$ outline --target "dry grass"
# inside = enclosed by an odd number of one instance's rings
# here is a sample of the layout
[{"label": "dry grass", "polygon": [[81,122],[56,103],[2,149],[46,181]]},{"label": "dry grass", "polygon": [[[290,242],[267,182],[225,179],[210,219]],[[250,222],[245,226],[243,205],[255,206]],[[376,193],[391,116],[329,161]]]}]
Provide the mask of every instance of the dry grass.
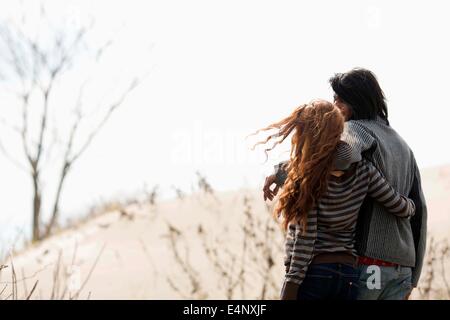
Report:
[{"label": "dry grass", "polygon": [[[14,260],[12,256],[9,257],[9,265],[0,264],[0,300],[16,300],[23,299],[27,300],[34,299],[57,300],[62,300],[66,299],[73,300],[79,299],[95,268],[104,250],[105,246],[103,246],[96,258],[84,280],[80,283],[75,283],[75,288],[73,283],[72,270],[77,269],[76,260],[77,247],[75,247],[70,265],[64,264],[62,257],[64,252],[59,250],[57,260],[53,270],[51,293],[48,297],[43,297],[41,293],[36,297],[36,293],[39,286],[39,280],[33,280],[33,285],[29,291],[27,287],[27,281],[36,278],[47,266],[36,272],[30,276],[25,276],[25,273],[22,269],[22,277],[18,279],[14,264]],[[10,268],[10,281],[2,281],[2,272]],[[89,299],[91,293],[90,291],[85,299]],[[19,290],[19,284],[23,285],[23,289]]]},{"label": "dry grass", "polygon": [[173,281],[172,277],[167,276],[167,281],[171,288],[184,299],[200,299],[207,298],[207,294],[202,290],[201,283],[202,280],[199,274],[192,265],[189,258],[189,248],[185,245],[184,257],[179,248],[178,243],[181,238],[182,243],[186,243],[182,232],[169,223],[167,223],[169,231],[167,237],[169,240],[169,245],[172,250],[175,262],[181,269],[188,279],[188,285],[183,288]]},{"label": "dry grass", "polygon": [[[217,286],[221,295],[226,299],[279,299],[280,281],[276,276],[275,267],[279,257],[278,253],[283,251],[283,233],[272,216],[272,207],[267,205],[263,212],[256,212],[251,205],[252,199],[247,195],[243,195],[243,201],[244,210],[242,222],[235,226],[224,226],[220,229],[214,229],[214,233],[208,232],[208,228],[200,223],[197,227],[197,236],[201,239],[202,253],[206,258],[210,268],[218,279]],[[168,232],[166,236],[169,240],[169,247],[173,255],[174,261],[178,268],[188,281],[186,286],[176,285],[172,276],[167,276],[167,282],[180,297],[185,298],[197,299],[208,298],[207,284],[214,280],[198,273],[189,258],[190,254],[189,244],[183,231],[178,229],[171,224],[167,222]],[[197,174],[199,179],[198,185],[205,197],[214,195],[214,190],[202,175]],[[236,248],[235,244],[226,242],[222,239],[228,239],[230,234],[240,239],[240,247]],[[183,282],[178,279],[177,283]]]},{"label": "dry grass", "polygon": [[433,299],[443,299],[447,300],[450,299],[450,290],[448,270],[447,264],[450,259],[450,249],[448,239],[437,241],[432,237],[428,241],[427,253],[421,280],[418,287],[419,295],[420,299],[428,300]]},{"label": "dry grass", "polygon": [[176,195],[176,198],[181,201],[185,199],[186,195],[184,191],[183,191],[179,188],[175,186],[172,186],[172,188],[174,191]]}]

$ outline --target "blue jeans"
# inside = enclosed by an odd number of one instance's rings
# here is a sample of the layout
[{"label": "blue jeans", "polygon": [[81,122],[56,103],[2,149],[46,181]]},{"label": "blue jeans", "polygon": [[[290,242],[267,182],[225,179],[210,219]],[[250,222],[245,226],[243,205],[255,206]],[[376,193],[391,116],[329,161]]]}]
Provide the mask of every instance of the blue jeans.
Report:
[{"label": "blue jeans", "polygon": [[359,287],[357,295],[357,300],[403,300],[412,289],[411,276],[412,278],[412,269],[409,267],[395,267],[375,266],[359,265],[360,277],[358,283]]},{"label": "blue jeans", "polygon": [[309,265],[305,278],[299,288],[297,296],[297,300],[354,300],[356,299],[359,274],[359,269],[348,265],[337,263],[325,263],[323,264],[313,264]]}]

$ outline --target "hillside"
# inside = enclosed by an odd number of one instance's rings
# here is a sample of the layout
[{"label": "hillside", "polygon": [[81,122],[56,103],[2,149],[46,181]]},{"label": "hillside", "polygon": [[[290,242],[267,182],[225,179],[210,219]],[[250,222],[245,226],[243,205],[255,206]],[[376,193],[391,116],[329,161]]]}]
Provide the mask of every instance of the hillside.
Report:
[{"label": "hillside", "polygon": [[[115,210],[91,219],[82,225],[59,233],[37,245],[28,248],[5,263],[8,267],[0,271],[0,298],[61,299],[186,299],[277,299],[283,274],[282,260],[283,254],[283,234],[270,216],[270,208],[262,201],[262,192],[253,190],[242,190],[217,194],[209,189],[189,196],[154,204],[144,203],[132,205],[122,210]],[[421,171],[429,213],[428,231],[438,242],[449,237],[450,225],[450,165]],[[440,266],[425,265],[420,291],[415,291],[414,298],[448,298],[444,289],[444,281],[435,275],[430,279],[429,271]],[[444,255],[444,241],[436,244],[436,254]],[[450,278],[450,264],[447,256],[444,265]]]}]

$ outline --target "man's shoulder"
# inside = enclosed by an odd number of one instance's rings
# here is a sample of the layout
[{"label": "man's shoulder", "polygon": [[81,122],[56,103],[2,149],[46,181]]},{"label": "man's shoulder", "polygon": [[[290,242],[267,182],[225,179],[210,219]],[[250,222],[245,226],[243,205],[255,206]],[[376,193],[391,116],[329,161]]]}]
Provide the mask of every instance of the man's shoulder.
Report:
[{"label": "man's shoulder", "polygon": [[378,120],[350,120],[346,122],[345,130],[351,135],[368,135],[379,141],[387,140],[393,142],[401,144],[409,149],[409,147],[407,143],[395,129],[384,121]]},{"label": "man's shoulder", "polygon": [[348,120],[345,124],[341,139],[347,142],[352,146],[358,144],[358,140],[359,141],[363,142],[371,145],[374,140],[378,140],[376,135],[371,129],[371,125],[368,121],[364,122],[361,120]]},{"label": "man's shoulder", "polygon": [[346,122],[346,128],[347,134],[351,135],[357,138],[361,138],[361,136],[372,136],[382,150],[384,149],[392,151],[394,150],[400,155],[404,156],[408,155],[412,162],[415,162],[415,157],[413,152],[409,145],[395,129],[384,121],[376,120],[351,120]]},{"label": "man's shoulder", "polygon": [[344,125],[350,129],[358,131],[366,131],[370,132],[372,128],[392,129],[384,122],[383,122],[376,120],[348,120]]}]

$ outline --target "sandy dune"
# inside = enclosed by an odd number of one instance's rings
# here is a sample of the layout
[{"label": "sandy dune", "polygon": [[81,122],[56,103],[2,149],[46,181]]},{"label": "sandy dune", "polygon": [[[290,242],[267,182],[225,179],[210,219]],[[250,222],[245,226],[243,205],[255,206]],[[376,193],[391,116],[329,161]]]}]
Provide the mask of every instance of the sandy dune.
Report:
[{"label": "sandy dune", "polygon": [[[10,290],[12,265],[15,271],[17,280],[16,298],[25,298],[38,279],[36,289],[30,297],[36,299],[63,298],[94,299],[225,299],[230,297],[227,293],[227,284],[206,255],[202,239],[215,244],[218,249],[241,250],[243,239],[242,227],[245,217],[244,197],[250,198],[247,205],[259,221],[270,221],[269,213],[262,199],[261,192],[253,190],[241,190],[234,192],[222,193],[215,196],[199,193],[180,199],[149,205],[128,207],[125,213],[116,211],[103,214],[74,229],[64,231],[35,246],[28,248],[22,252],[5,262],[9,266],[0,272],[0,292],[5,287],[3,298]],[[440,239],[448,237],[450,228],[450,166],[422,170],[422,177],[429,210],[429,233]],[[270,270],[272,284],[266,288],[264,298],[276,298],[283,275],[282,258],[282,232],[276,228],[272,246],[274,265]],[[257,299],[261,297],[263,279],[257,276],[256,266],[249,265],[246,277],[248,284],[245,288],[233,290],[232,298]],[[174,240],[181,260],[187,261],[188,272],[178,263],[171,246],[170,238]]]},{"label": "sandy dune", "polygon": [[[204,194],[193,195],[182,200],[171,201],[153,206],[132,206],[127,209],[127,216],[117,212],[111,212],[92,219],[82,226],[74,229],[65,231],[13,257],[13,263],[19,280],[26,278],[25,282],[28,290],[22,289],[22,282],[18,283],[18,291],[23,294],[30,291],[35,281],[40,280],[32,297],[46,299],[61,296],[66,286],[68,299],[69,290],[73,296],[89,274],[98,256],[98,261],[86,285],[78,298],[105,299],[174,299],[187,298],[226,299],[226,294],[219,287],[218,275],[213,269],[204,252],[199,232],[199,227],[207,237],[228,248],[239,247],[240,242],[239,225],[243,218],[243,200],[246,195],[254,198],[250,203],[256,213],[263,214],[262,219],[269,216],[259,193],[244,190],[240,193],[236,192],[220,194],[219,200]],[[189,278],[175,261],[173,252],[170,248],[168,223],[183,234],[176,236],[177,245],[180,255],[190,263],[201,284],[200,289],[194,294],[188,290],[191,286]],[[7,260],[9,267],[3,271],[0,283],[10,282],[11,263]],[[278,264],[273,271],[278,283],[283,275],[283,268]],[[248,298],[256,298],[260,289],[256,286],[248,289]],[[178,293],[171,287],[167,277],[182,291]],[[59,264],[59,280],[55,281],[54,274]],[[280,231],[278,241],[281,245],[282,235]],[[278,262],[282,257],[282,253],[279,249]],[[56,263],[61,252],[61,263]],[[68,277],[64,282],[64,272]],[[272,289],[272,295],[276,294]]]},{"label": "sandy dune", "polygon": [[442,166],[434,168],[426,169],[422,171],[422,180],[424,193],[427,201],[428,213],[428,229],[430,234],[439,238],[450,237],[450,166]]}]

